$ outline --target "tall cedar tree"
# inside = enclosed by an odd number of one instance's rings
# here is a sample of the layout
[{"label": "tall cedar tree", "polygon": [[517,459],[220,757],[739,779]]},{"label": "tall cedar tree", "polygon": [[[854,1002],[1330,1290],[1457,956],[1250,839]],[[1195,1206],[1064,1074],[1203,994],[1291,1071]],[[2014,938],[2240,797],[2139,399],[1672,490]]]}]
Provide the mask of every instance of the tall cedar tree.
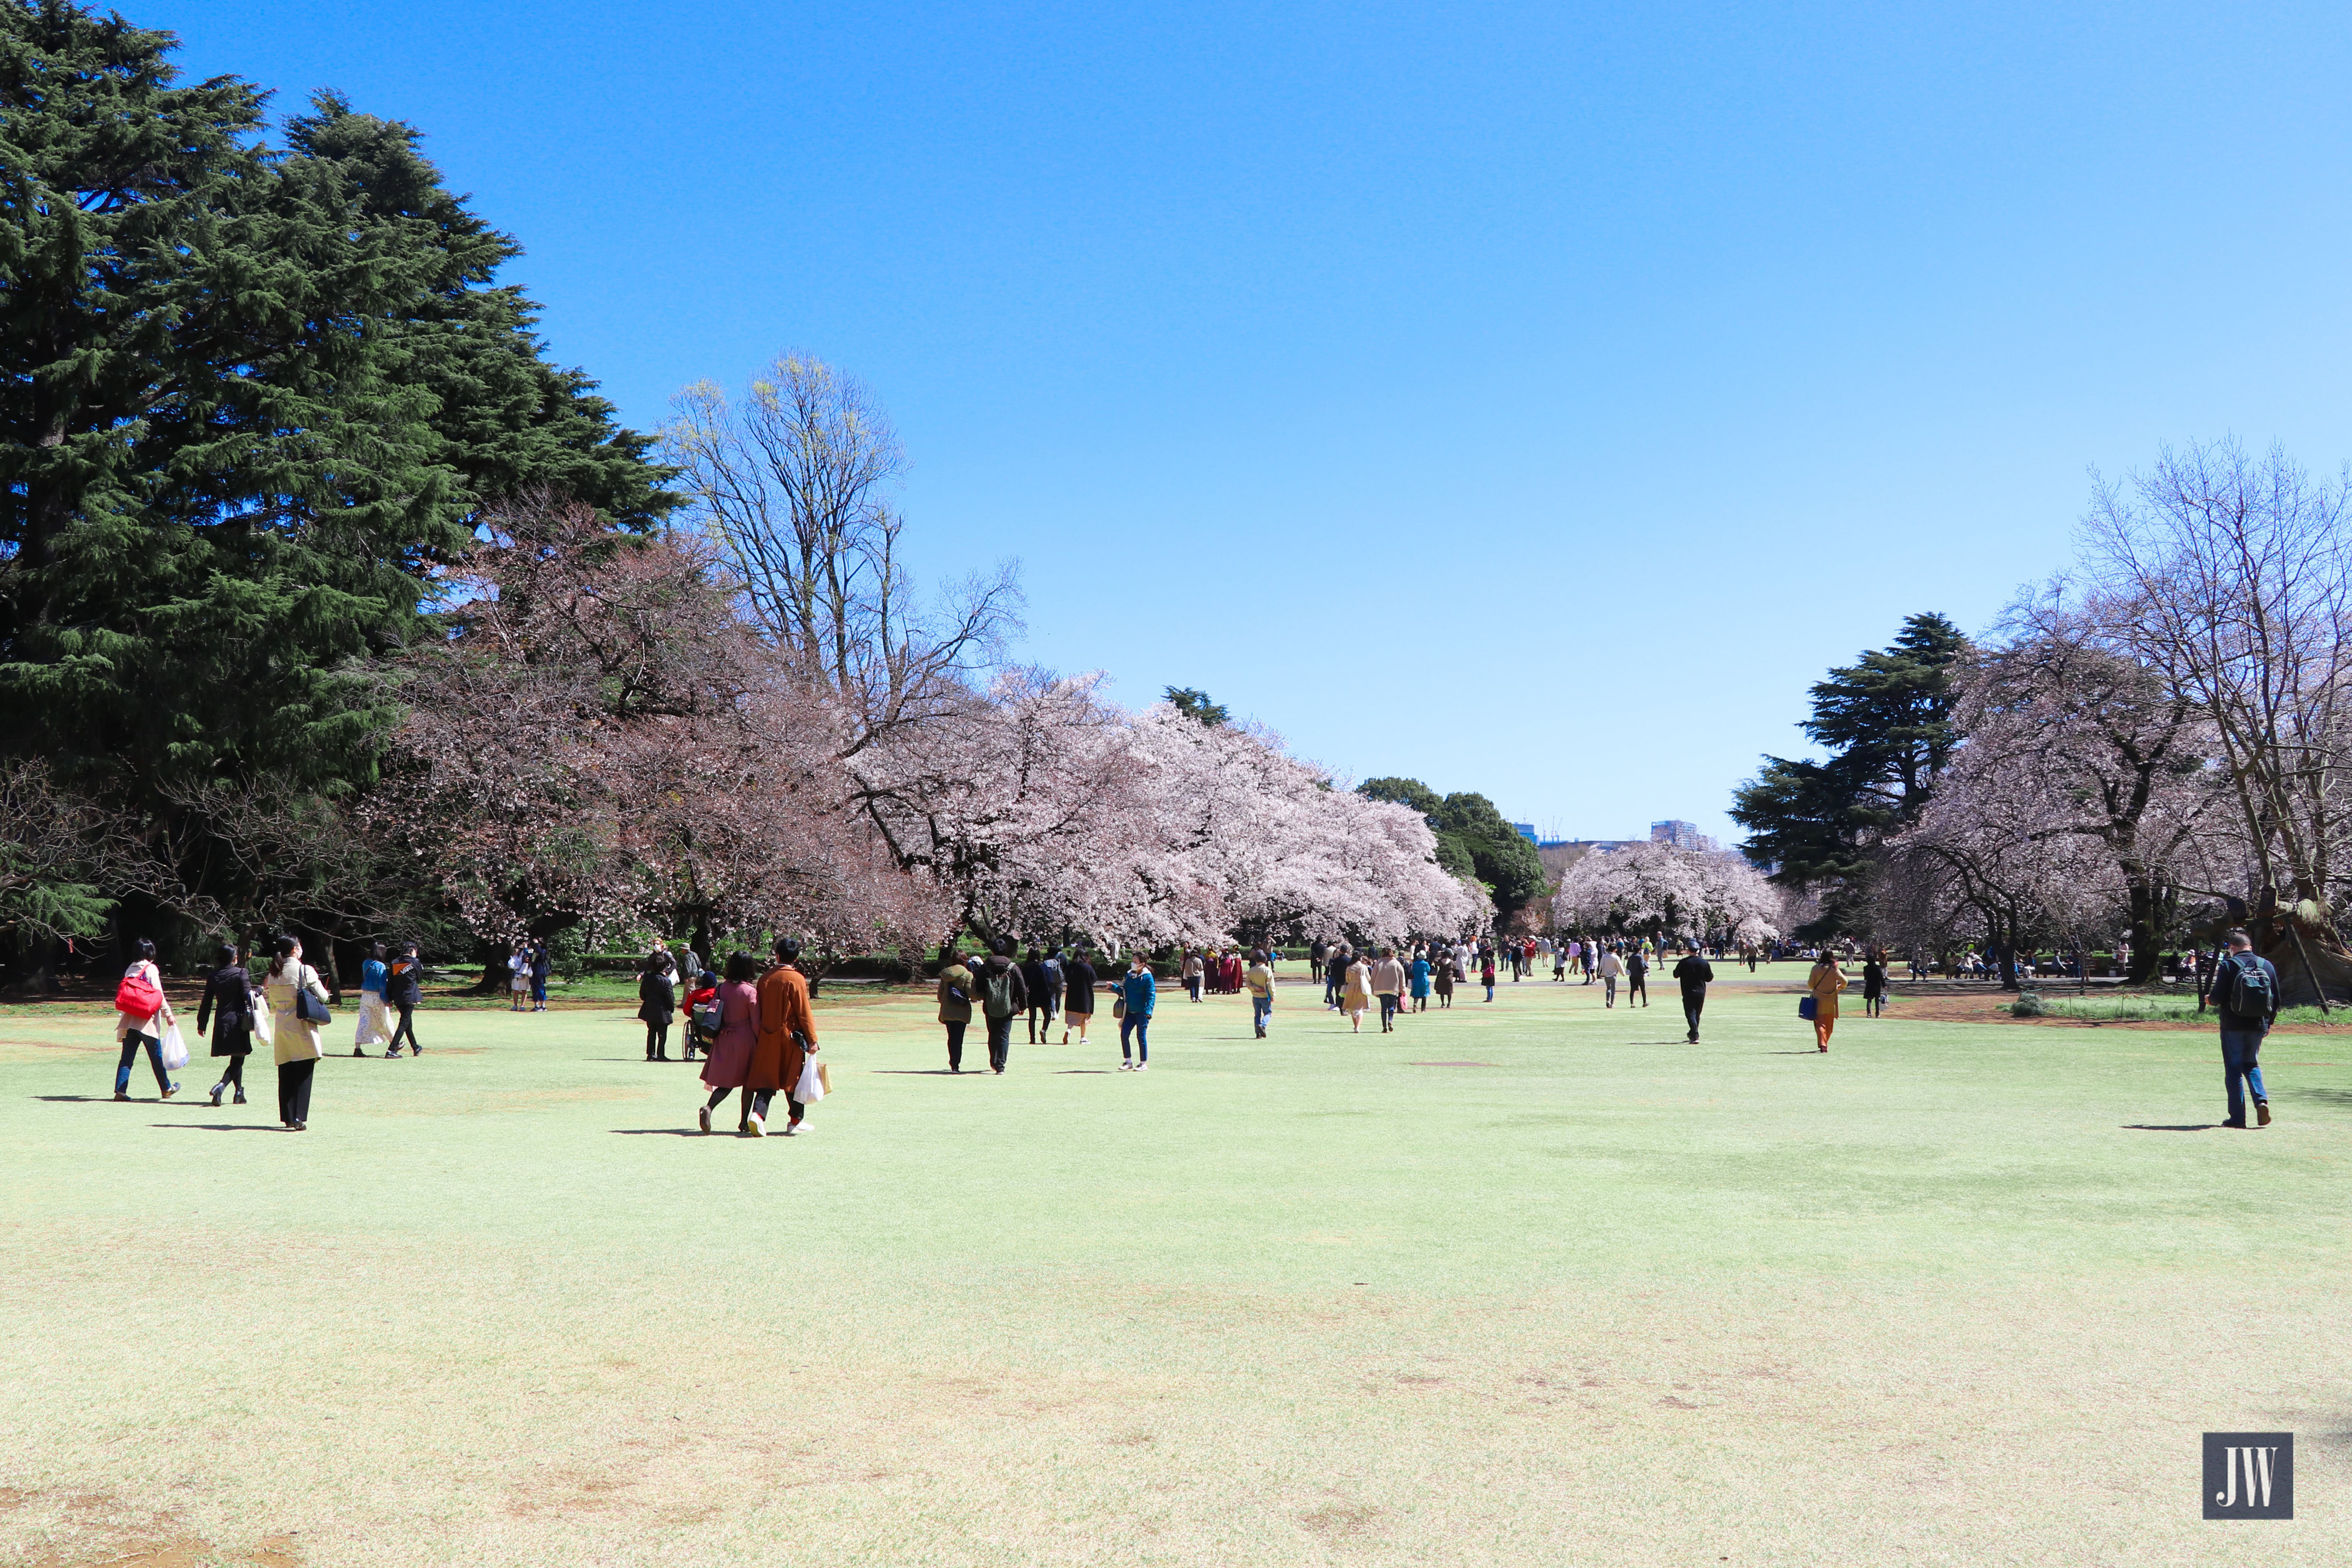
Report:
[{"label": "tall cedar tree", "polygon": [[1453,874],[1473,876],[1487,887],[1496,904],[1499,927],[1522,907],[1549,891],[1537,848],[1510,826],[1486,795],[1461,792],[1442,798],[1418,779],[1385,777],[1364,781],[1358,792],[1370,798],[1402,805],[1421,812],[1437,837],[1437,862]]},{"label": "tall cedar tree", "polygon": [[1950,679],[1951,668],[1970,647],[1958,627],[1937,613],[1909,616],[1892,647],[1862,654],[1856,666],[1836,668],[1811,688],[1812,714],[1801,729],[1830,755],[1820,763],[1768,756],[1758,776],[1738,788],[1729,815],[1750,834],[1742,848],[1753,860],[1775,866],[1773,881],[1822,894],[1822,918],[1796,935],[1816,937],[1858,931],[1874,846],[1884,836],[1915,819],[1959,738],[1951,721],[1957,700]]},{"label": "tall cedar tree", "polygon": [[410,640],[432,605],[431,567],[467,547],[481,506],[524,487],[565,490],[622,526],[646,526],[670,503],[640,436],[619,429],[583,376],[543,363],[528,300],[489,280],[518,248],[448,195],[406,125],[356,114],[331,94],[289,124],[287,150],[263,143],[265,92],[230,76],[184,85],[166,58],[174,37],[52,0],[0,0],[0,749],[51,758],[62,780],[163,816],[191,786],[237,786],[263,775],[328,791],[372,777],[376,740],[398,711],[371,658]]}]

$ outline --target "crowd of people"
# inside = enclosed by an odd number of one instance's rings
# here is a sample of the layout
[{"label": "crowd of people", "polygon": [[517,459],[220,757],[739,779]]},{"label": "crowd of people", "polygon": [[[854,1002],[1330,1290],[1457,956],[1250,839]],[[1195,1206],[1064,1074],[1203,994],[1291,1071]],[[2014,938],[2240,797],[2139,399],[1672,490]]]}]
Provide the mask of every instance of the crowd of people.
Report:
[{"label": "crowd of people", "polygon": [[[703,1062],[698,1126],[707,1134],[730,1093],[740,1095],[736,1131],[765,1137],[775,1095],[786,1100],[785,1137],[808,1131],[807,1110],[828,1091],[799,942],[780,937],[764,961],[740,951],[715,970],[690,948],[657,942],[639,968],[638,994],[646,1061],[668,1062],[672,1028],[680,1031],[682,1059]],[[1395,1033],[1401,1015],[1452,1006],[1457,989],[1475,981],[1490,1004],[1504,969],[1517,984],[1549,966],[1555,984],[1600,984],[1604,1008],[1649,1006],[1648,977],[1675,946],[1683,955],[1673,967],[1691,1043],[1698,1043],[1714,958],[1756,964],[1759,950],[1656,939],[1567,937],[1417,942],[1362,948],[1317,941],[1307,952],[1328,1011],[1346,1017],[1353,1034],[1374,1014],[1381,1033]],[[1007,1071],[1015,1023],[1025,1019],[1027,1042],[1090,1045],[1093,1018],[1104,990],[1119,1029],[1120,1070],[1147,1071],[1159,984],[1143,952],[1129,952],[1123,972],[1082,946],[1017,948],[1001,938],[973,960],[947,953],[934,987],[950,1074],[962,1074],[964,1037],[976,1011],[984,1026],[988,1071]],[[258,973],[242,950],[223,945],[202,994],[194,1029],[220,1066],[210,1100],[246,1104],[245,1058],[266,1046],[277,1065],[279,1121],[289,1131],[308,1130],[312,1084],[332,994],[291,935],[278,937]],[[2278,1010],[2278,974],[2238,930],[2200,981],[2220,1011],[2230,1121],[2243,1127],[2249,1100],[2261,1126],[2272,1121],[2258,1052]],[[146,1055],[162,1099],[173,1099],[188,1055],[150,942],[141,939],[117,991],[115,1100],[126,1100],[138,1057]],[[352,1056],[423,1054],[414,1028],[424,969],[414,942],[390,954],[377,942],[362,958]],[[1211,948],[1181,953],[1177,969],[1188,998],[1247,994],[1255,1038],[1268,1038],[1276,994],[1278,950]],[[1815,949],[1798,1008],[1827,1055],[1850,978],[1835,947]],[[545,944],[517,943],[508,962],[514,1010],[545,1010]],[[1883,949],[1864,949],[1858,974],[1867,1015],[1882,1013],[1889,989],[1889,956]]]}]

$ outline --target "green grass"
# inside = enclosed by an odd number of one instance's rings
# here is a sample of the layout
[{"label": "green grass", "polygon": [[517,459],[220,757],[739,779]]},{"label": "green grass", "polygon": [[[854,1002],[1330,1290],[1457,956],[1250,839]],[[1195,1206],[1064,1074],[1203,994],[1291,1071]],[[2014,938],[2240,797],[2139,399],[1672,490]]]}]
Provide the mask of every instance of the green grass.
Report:
[{"label": "green grass", "polygon": [[[2352,1338],[2343,1328],[2352,1041],[2288,1037],[2268,1052],[2276,1126],[2226,1132],[2210,1036],[1843,1018],[1831,1056],[1814,1054],[1781,971],[1717,989],[1704,1045],[1685,1045],[1670,987],[1648,1013],[1601,1010],[1597,990],[1535,981],[1360,1037],[1287,986],[1271,1042],[1253,1041],[1241,999],[1163,1005],[1150,1075],[1115,1073],[1116,1045],[1014,1047],[1012,1075],[947,1078],[937,1029],[917,998],[849,996],[819,1012],[839,1089],[805,1140],[691,1136],[692,1069],[647,1065],[625,1012],[426,1012],[423,1059],[322,1063],[310,1132],[276,1132],[267,1064],[247,1109],[209,1108],[201,1057],[181,1100],[113,1105],[108,1016],[34,1007],[1,1012],[0,1562],[105,1562],[368,1563],[2333,1563],[2347,1560]],[[2295,1430],[2300,1518],[2278,1525],[2205,1525],[2195,1497],[2200,1431]]]},{"label": "green grass", "polygon": [[[2210,1009],[2200,1015],[2194,994],[2169,995],[2159,993],[2074,996],[2044,990],[2039,994],[2048,1016],[2100,1022],[2164,1022],[2219,1027]],[[2275,1022],[2287,1025],[2352,1023],[2352,1016],[2340,1007],[2328,1014],[2315,1005],[2282,1009]]]}]

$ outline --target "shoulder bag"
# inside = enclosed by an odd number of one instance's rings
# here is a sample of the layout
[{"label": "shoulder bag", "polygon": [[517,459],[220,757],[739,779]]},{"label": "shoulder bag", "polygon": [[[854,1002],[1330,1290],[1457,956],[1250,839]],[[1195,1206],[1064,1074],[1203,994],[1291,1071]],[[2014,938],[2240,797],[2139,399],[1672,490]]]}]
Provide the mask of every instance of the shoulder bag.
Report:
[{"label": "shoulder bag", "polygon": [[296,976],[295,999],[295,1014],[298,1020],[322,1026],[332,1023],[332,1016],[326,1004],[312,994],[309,986],[315,981],[315,971],[305,965]]}]

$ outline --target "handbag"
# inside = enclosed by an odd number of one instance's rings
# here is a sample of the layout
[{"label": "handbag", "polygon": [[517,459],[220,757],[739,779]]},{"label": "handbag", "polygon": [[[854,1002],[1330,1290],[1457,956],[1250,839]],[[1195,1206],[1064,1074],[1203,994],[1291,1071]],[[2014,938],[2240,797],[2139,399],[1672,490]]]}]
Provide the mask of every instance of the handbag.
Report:
[{"label": "handbag", "polygon": [[309,985],[316,976],[306,965],[297,979],[294,1011],[298,1020],[324,1026],[332,1022],[332,1016],[327,1005],[309,990]]},{"label": "handbag", "polygon": [[142,969],[133,969],[119,984],[116,1002],[118,1011],[136,1018],[151,1018],[163,1008],[164,999],[159,986],[147,977]]},{"label": "handbag", "polygon": [[189,1059],[189,1051],[176,1022],[167,1026],[161,1039],[160,1051],[162,1064],[167,1071],[176,1071],[185,1068]]},{"label": "handbag", "polygon": [[829,1067],[820,1060],[816,1067],[819,1082],[824,1093],[829,1094],[834,1092],[830,1080]]},{"label": "handbag", "polygon": [[1810,994],[1801,998],[1798,1010],[1800,1017],[1806,1020],[1813,1020],[1817,1018],[1818,1011],[1818,1002],[1816,997]]},{"label": "handbag", "polygon": [[1111,1015],[1114,1019],[1123,1019],[1126,1015],[1127,1005],[1123,995],[1115,995],[1111,1009]]},{"label": "handbag", "polygon": [[696,1007],[692,1014],[692,1022],[696,1027],[709,1035],[716,1035],[721,1025],[723,1009],[720,1002],[715,995],[711,1000]]}]

